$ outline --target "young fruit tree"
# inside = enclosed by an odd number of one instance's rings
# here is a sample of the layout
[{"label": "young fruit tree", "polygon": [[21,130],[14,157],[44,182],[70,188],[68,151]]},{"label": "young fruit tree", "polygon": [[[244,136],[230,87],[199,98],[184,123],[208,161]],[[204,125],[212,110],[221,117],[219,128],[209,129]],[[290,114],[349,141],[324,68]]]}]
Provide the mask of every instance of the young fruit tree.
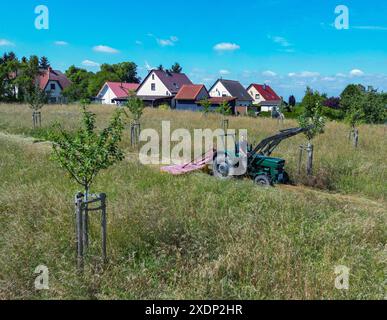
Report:
[{"label": "young fruit tree", "polygon": [[130,98],[125,106],[129,111],[131,115],[132,120],[131,125],[131,146],[138,145],[140,136],[141,127],[140,120],[143,114],[144,110],[144,104],[142,100],[137,97],[134,94],[129,97]]},{"label": "young fruit tree", "polygon": [[312,141],[316,136],[324,132],[325,124],[325,120],[322,114],[322,106],[318,100],[313,107],[313,105],[308,106],[310,107],[304,109],[304,113],[299,117],[299,123],[302,128],[309,128],[305,133],[308,140],[308,143],[306,148],[308,157],[307,164],[307,175],[311,176],[313,172],[313,168],[314,148]]},{"label": "young fruit tree", "polygon": [[226,132],[228,128],[229,124],[229,122],[227,118],[226,117],[232,114],[231,109],[231,108],[227,101],[222,101],[216,111],[221,115],[221,125],[224,131]]},{"label": "young fruit tree", "polygon": [[39,85],[35,85],[30,91],[25,93],[25,100],[28,104],[32,111],[32,117],[33,127],[34,129],[39,126],[40,128],[41,124],[41,113],[40,111],[43,107],[48,101],[49,97],[49,94],[45,91],[40,89]]},{"label": "young fruit tree", "polygon": [[108,168],[120,161],[124,160],[124,154],[119,145],[122,138],[122,133],[124,128],[122,118],[122,111],[118,110],[115,112],[108,127],[99,132],[96,129],[96,115],[90,112],[83,105],[81,127],[75,134],[66,132],[59,124],[54,125],[55,132],[52,137],[53,145],[52,159],[65,169],[71,178],[84,188],[84,197],[83,202],[85,205],[84,213],[82,216],[82,225],[84,236],[83,238],[84,246],[87,247],[88,241],[88,208],[91,186],[100,171]]},{"label": "young fruit tree", "polygon": [[202,108],[202,113],[203,111],[204,116],[206,116],[210,113],[211,105],[212,105],[209,99],[204,99],[199,102],[199,104]]}]

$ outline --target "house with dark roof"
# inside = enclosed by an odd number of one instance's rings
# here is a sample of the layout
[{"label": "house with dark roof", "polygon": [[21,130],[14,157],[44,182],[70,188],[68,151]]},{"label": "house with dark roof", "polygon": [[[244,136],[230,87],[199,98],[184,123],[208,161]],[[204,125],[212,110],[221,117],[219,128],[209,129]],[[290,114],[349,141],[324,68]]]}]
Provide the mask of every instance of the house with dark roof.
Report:
[{"label": "house with dark roof", "polygon": [[262,112],[269,112],[274,109],[278,109],[281,103],[282,99],[277,94],[269,85],[263,84],[264,85],[256,84],[251,84],[247,89],[247,91],[253,100],[253,104],[260,107]]},{"label": "house with dark roof", "polygon": [[175,73],[167,71],[161,70],[151,70],[148,75],[141,84],[137,90],[137,96],[144,101],[146,105],[156,107],[162,104],[167,104],[171,106],[171,107],[175,107],[174,103],[175,103],[174,99],[180,90],[184,85],[191,85],[193,84],[187,76],[183,73]]},{"label": "house with dark roof", "polygon": [[135,93],[139,86],[139,84],[135,83],[110,82],[109,82],[106,82],[101,89],[96,97],[95,101],[105,104],[120,104],[125,101],[127,101],[128,97],[133,93]]},{"label": "house with dark roof", "polygon": [[236,104],[234,112],[236,114],[247,114],[248,107],[250,107],[253,101],[252,98],[241,84],[240,82],[232,80],[218,79],[209,91],[210,96],[214,98],[225,97],[232,97],[236,99]]},{"label": "house with dark roof", "polygon": [[58,70],[54,70],[50,67],[44,70],[40,70],[40,74],[37,78],[37,82],[41,90],[46,91],[49,95],[49,103],[66,103],[67,99],[63,95],[63,90],[72,84],[62,72]]}]

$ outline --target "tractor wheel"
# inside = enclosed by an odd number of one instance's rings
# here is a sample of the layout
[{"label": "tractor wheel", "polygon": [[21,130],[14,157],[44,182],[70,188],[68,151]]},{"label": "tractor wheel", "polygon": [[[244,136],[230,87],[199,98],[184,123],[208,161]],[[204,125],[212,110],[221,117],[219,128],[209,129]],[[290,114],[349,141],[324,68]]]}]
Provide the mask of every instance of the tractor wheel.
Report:
[{"label": "tractor wheel", "polygon": [[283,184],[291,184],[291,181],[288,173],[285,171],[283,174]]},{"label": "tractor wheel", "polygon": [[258,175],[254,180],[257,185],[264,187],[271,187],[272,185],[271,179],[266,175]]},{"label": "tractor wheel", "polygon": [[222,153],[218,153],[214,159],[213,164],[213,175],[218,178],[223,179],[230,179],[233,177],[230,175],[230,171],[232,167],[232,166],[227,156],[228,155],[226,155]]}]

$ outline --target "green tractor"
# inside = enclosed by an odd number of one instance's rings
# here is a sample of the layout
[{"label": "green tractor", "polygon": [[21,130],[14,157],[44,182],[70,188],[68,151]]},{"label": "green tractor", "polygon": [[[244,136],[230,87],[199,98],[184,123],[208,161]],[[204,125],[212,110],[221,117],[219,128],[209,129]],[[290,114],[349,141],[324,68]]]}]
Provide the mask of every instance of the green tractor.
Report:
[{"label": "green tractor", "polygon": [[228,150],[216,152],[213,159],[213,172],[214,176],[223,179],[228,179],[236,176],[243,177],[247,176],[252,179],[260,186],[272,186],[275,184],[286,184],[290,182],[289,176],[285,170],[285,160],[278,158],[269,157],[283,140],[287,139],[310,130],[310,128],[295,128],[291,129],[283,130],[278,134],[263,140],[254,148],[246,142],[244,147],[243,142],[239,143],[235,143],[235,150]]}]

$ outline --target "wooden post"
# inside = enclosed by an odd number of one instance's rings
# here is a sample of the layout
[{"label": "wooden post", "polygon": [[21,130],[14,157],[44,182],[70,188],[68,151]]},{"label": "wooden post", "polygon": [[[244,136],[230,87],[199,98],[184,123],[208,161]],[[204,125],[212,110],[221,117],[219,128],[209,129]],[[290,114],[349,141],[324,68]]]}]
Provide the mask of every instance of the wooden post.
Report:
[{"label": "wooden post", "polygon": [[353,141],[355,149],[356,148],[358,147],[359,137],[359,130],[356,128],[355,128],[353,133],[353,137],[354,141]]},{"label": "wooden post", "polygon": [[312,142],[308,142],[307,151],[308,156],[307,165],[307,175],[310,176],[312,175],[313,171],[313,157],[314,149],[312,144],[310,143]]},{"label": "wooden post", "polygon": [[299,151],[298,167],[298,173],[300,176],[301,172],[302,161],[303,155],[304,147],[305,146],[301,145]]},{"label": "wooden post", "polygon": [[86,190],[84,197],[83,206],[83,223],[82,221],[83,227],[83,250],[86,251],[87,251],[89,243],[88,234],[88,228],[89,230],[88,221],[88,196],[89,190]]},{"label": "wooden post", "polygon": [[224,119],[223,117],[222,122],[222,124],[221,124],[224,132],[226,135],[229,127],[229,121],[228,119]]},{"label": "wooden post", "polygon": [[102,194],[104,193],[100,194],[101,208],[102,213],[101,214],[102,242],[102,259],[105,264],[107,261],[107,226],[106,207],[106,194]]},{"label": "wooden post", "polygon": [[140,137],[141,127],[140,123],[136,121],[131,124],[131,146],[137,146],[139,143]]},{"label": "wooden post", "polygon": [[82,200],[83,194],[79,193],[78,193],[75,198],[76,212],[76,222],[77,244],[77,266],[79,271],[83,270],[84,263],[83,258],[84,260],[83,243],[83,229],[82,222],[83,224],[82,217]]}]

